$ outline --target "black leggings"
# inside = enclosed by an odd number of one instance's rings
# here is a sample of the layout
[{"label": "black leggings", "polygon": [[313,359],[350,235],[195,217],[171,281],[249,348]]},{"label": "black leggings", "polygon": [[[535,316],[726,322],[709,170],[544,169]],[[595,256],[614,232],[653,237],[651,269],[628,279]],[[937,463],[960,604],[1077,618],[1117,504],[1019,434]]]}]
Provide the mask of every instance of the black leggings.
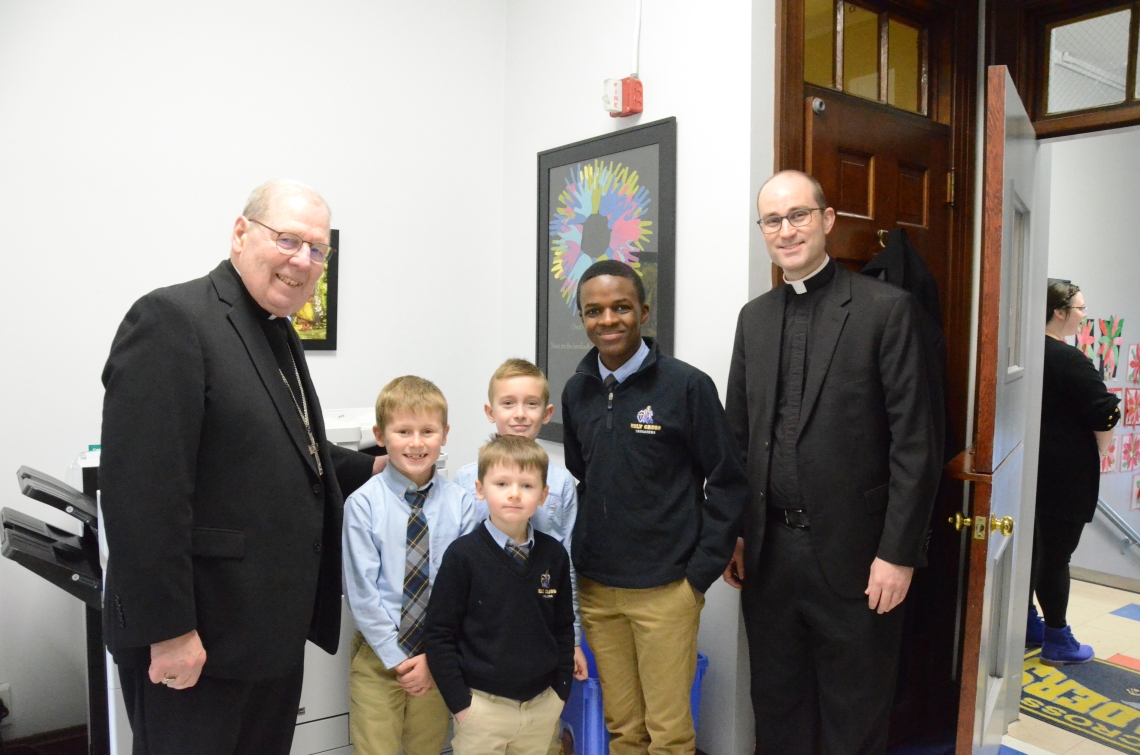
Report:
[{"label": "black leggings", "polygon": [[1067,626],[1066,615],[1070,589],[1069,562],[1078,545],[1085,523],[1075,522],[1038,515],[1035,522],[1030,591],[1030,606],[1035,592],[1040,605],[1046,626],[1057,629]]}]

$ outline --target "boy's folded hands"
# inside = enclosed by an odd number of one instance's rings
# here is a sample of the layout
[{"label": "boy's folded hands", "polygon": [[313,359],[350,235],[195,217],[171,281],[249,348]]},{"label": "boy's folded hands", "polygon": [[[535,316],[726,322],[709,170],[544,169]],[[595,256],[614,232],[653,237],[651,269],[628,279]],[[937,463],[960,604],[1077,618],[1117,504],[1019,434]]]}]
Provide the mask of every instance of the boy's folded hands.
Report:
[{"label": "boy's folded hands", "polygon": [[433,688],[434,682],[428,666],[426,655],[422,653],[406,660],[395,668],[398,680],[401,685],[408,694],[417,697],[425,694]]}]

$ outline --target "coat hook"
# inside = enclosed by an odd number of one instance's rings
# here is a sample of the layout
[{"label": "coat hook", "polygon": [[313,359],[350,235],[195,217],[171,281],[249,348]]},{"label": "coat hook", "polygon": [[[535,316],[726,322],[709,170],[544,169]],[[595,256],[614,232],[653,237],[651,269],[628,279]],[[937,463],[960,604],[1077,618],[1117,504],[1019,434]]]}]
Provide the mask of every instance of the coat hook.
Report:
[{"label": "coat hook", "polygon": [[880,247],[885,249],[887,245],[887,238],[889,233],[886,229],[877,231],[877,235]]}]

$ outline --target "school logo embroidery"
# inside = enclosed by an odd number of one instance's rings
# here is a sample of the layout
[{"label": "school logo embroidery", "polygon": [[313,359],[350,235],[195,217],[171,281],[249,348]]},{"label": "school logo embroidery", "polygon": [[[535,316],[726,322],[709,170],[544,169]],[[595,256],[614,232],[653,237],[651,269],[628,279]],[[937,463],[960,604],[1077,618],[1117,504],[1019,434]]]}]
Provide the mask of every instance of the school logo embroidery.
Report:
[{"label": "school logo embroidery", "polygon": [[540,576],[540,584],[541,586],[537,593],[543,597],[549,599],[554,597],[557,593],[557,589],[550,588],[551,578],[548,570]]},{"label": "school logo embroidery", "polygon": [[659,425],[654,423],[654,413],[651,406],[647,406],[636,414],[637,422],[631,423],[630,427],[637,433],[642,434],[654,435],[663,428]]}]

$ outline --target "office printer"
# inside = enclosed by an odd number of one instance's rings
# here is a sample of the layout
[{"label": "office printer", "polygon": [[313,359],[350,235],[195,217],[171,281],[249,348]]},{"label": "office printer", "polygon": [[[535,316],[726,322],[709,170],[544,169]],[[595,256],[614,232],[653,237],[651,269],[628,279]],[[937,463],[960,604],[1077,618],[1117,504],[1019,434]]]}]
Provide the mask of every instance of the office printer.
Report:
[{"label": "office printer", "polygon": [[[103,644],[101,618],[103,568],[107,556],[106,541],[100,538],[98,499],[98,449],[92,448],[73,464],[69,479],[82,490],[24,466],[17,472],[22,494],[71,515],[81,524],[77,535],[10,508],[0,509],[0,553],[86,603],[86,625],[89,755],[130,755],[132,739],[116,667]],[[341,640],[337,656],[331,656],[311,644],[306,645],[304,682],[291,755],[351,755],[348,727],[348,687],[349,651],[355,627],[346,604],[342,602]],[[328,441],[366,453],[377,446],[372,431],[374,412],[369,408],[324,411]],[[436,468],[446,473],[446,454],[442,454]]]}]

